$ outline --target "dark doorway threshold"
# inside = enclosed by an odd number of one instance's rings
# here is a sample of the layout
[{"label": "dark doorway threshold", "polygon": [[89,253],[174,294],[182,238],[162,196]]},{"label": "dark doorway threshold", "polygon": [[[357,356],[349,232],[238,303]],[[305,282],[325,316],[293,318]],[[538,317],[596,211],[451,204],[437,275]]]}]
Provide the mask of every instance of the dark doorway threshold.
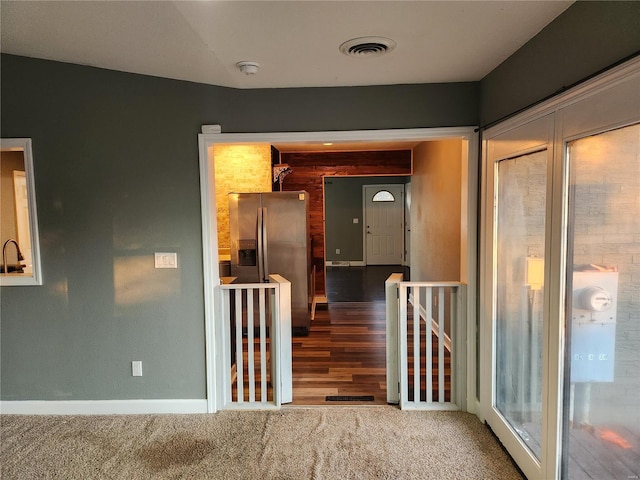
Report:
[{"label": "dark doorway threshold", "polygon": [[405,281],[409,279],[409,268],[401,265],[378,265],[374,266],[353,267],[326,266],[326,294],[328,303],[347,302],[385,302],[385,292],[384,283],[389,276],[394,273],[403,273]]}]

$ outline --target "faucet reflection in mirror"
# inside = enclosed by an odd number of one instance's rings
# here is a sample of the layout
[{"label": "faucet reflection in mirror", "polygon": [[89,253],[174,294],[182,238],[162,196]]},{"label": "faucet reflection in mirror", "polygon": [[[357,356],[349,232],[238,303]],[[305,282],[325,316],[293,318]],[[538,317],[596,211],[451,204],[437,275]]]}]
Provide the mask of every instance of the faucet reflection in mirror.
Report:
[{"label": "faucet reflection in mirror", "polygon": [[[24,269],[26,265],[20,263],[25,259],[22,253],[16,240],[12,239],[8,239],[3,245],[2,253],[3,257],[3,262],[2,269],[0,273],[24,273]],[[9,265],[7,257],[7,246],[12,243],[15,245],[17,260],[15,264]]]},{"label": "faucet reflection in mirror", "polygon": [[0,266],[0,286],[11,286],[42,285],[39,246],[39,242],[33,162],[31,139],[25,138],[0,139],[0,243],[2,243],[2,262]]}]

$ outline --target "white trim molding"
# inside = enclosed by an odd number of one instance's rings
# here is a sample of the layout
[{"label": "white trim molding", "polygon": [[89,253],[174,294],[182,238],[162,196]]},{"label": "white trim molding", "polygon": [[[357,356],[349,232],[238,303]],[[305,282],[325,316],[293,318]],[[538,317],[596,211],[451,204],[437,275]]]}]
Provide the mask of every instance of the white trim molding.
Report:
[{"label": "white trim molding", "polygon": [[188,414],[207,413],[207,399],[134,399],[132,400],[78,400],[58,401],[40,400],[0,401],[0,414],[33,415],[99,415],[122,414]]},{"label": "white trim molding", "polygon": [[357,266],[359,267],[366,266],[365,262],[361,260],[333,261],[328,260],[325,263],[326,266],[349,267]]}]

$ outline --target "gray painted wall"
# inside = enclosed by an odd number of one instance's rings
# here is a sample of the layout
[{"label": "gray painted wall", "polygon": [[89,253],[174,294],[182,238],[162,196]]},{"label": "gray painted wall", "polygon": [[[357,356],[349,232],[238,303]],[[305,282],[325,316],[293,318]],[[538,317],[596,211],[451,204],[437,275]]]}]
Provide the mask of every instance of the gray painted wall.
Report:
[{"label": "gray painted wall", "polygon": [[[201,124],[220,123],[225,132],[403,128],[477,124],[478,84],[427,85],[246,91],[129,74],[75,65],[3,55],[1,59],[1,131],[3,137],[32,137],[44,282],[42,287],[3,287],[0,298],[2,317],[0,389],[3,400],[28,399],[56,399],[205,398],[203,277],[197,137]],[[153,252],[176,251],[179,257],[179,270],[154,270]],[[131,377],[131,360],[142,360],[144,377]]]},{"label": "gray painted wall", "polygon": [[481,85],[481,124],[485,125],[531,105],[564,89],[640,51],[640,1],[578,1],[482,80]]},{"label": "gray painted wall", "polygon": [[[41,399],[205,398],[202,256],[197,146],[196,137],[201,124],[221,123],[224,132],[258,132],[405,128],[478,125],[480,85],[476,83],[339,88],[238,90],[115,72],[82,66],[1,55],[1,133],[3,137],[31,137],[33,145],[44,282],[42,287],[1,287],[0,306],[2,314],[0,387],[2,400]],[[486,123],[525,106],[638,50],[638,2],[579,2],[483,80],[482,121]],[[153,251],[177,251],[180,270],[153,270]],[[143,360],[144,377],[132,378],[130,373],[130,360]]]},{"label": "gray painted wall", "polygon": [[[411,177],[390,177],[326,177],[324,181],[325,197],[325,232],[326,260],[331,261],[363,261],[363,195],[362,186],[367,185],[394,184],[403,184],[409,181]],[[353,218],[359,218],[359,224],[353,224]],[[335,249],[341,249],[340,255],[335,253]]]}]

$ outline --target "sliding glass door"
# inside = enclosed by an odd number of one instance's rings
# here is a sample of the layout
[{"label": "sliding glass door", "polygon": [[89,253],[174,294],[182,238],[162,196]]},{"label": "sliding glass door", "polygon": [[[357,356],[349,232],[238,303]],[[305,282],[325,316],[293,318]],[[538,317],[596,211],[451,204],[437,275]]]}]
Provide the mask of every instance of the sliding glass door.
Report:
[{"label": "sliding glass door", "polygon": [[496,256],[495,261],[496,283],[495,295],[496,303],[496,367],[495,406],[533,456],[539,461],[541,456],[541,408],[542,308],[546,186],[547,182],[547,149],[502,160],[497,163],[497,181]]},{"label": "sliding glass door", "polygon": [[571,479],[597,478],[601,479],[636,478],[640,475],[640,158],[640,124],[635,124],[570,141],[566,145],[569,179],[568,202],[568,260],[566,271],[566,350],[563,428],[564,434],[563,477]]},{"label": "sliding glass door", "polygon": [[546,324],[545,309],[545,269],[547,250],[548,213],[553,167],[552,142],[554,127],[553,117],[546,116],[495,136],[485,145],[487,160],[485,164],[487,212],[485,253],[487,260],[485,271],[485,297],[491,321],[487,348],[483,348],[484,352],[491,351],[490,370],[492,376],[490,390],[485,390],[482,396],[490,401],[486,414],[487,422],[500,438],[525,474],[530,478],[542,478],[542,466],[547,440],[543,412],[543,392]]},{"label": "sliding glass door", "polygon": [[640,478],[640,88],[640,59],[636,59],[567,93],[486,131],[483,142],[483,213],[481,239],[480,359],[481,409],[484,418],[529,480]]}]

